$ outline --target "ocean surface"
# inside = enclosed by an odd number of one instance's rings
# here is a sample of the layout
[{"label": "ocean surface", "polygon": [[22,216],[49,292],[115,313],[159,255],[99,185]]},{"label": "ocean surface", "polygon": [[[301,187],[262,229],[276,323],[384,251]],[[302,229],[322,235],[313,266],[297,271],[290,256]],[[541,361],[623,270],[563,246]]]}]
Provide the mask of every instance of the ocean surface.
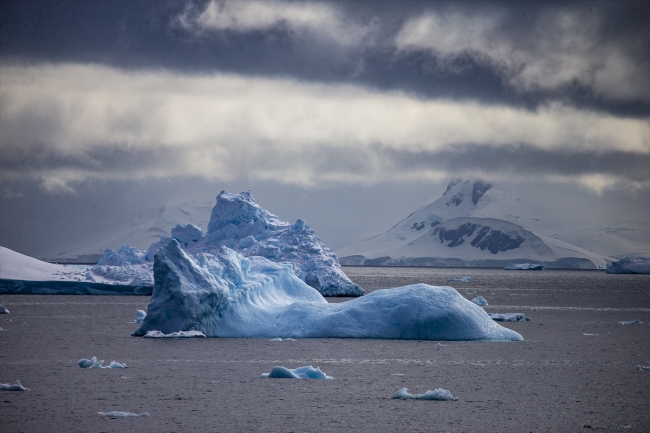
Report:
[{"label": "ocean surface", "polygon": [[[601,271],[556,270],[544,271],[504,271],[499,269],[455,268],[391,268],[343,267],[347,275],[369,292],[418,282],[455,287],[467,299],[482,296],[488,301],[487,312],[522,312],[532,321],[502,324],[522,334],[526,341],[508,343],[330,339],[305,339],[279,342],[262,339],[192,339],[165,341],[132,337],[136,309],[146,309],[149,297],[26,295],[0,295],[0,303],[12,312],[0,318],[0,383],[13,383],[17,378],[31,391],[21,392],[0,391],[0,430],[4,432],[347,432],[461,432],[586,431],[593,428],[631,432],[650,432],[650,370],[636,370],[637,365],[650,366],[650,275],[608,275]],[[335,380],[260,379],[259,375],[278,365],[294,368],[310,364],[321,369]],[[459,401],[394,401],[390,396],[404,386],[413,394],[441,387],[450,391]],[[126,370],[80,370],[77,360],[90,357],[127,363]],[[115,410],[151,414],[146,418],[108,419],[97,414]],[[447,281],[467,276],[471,282]],[[347,298],[329,298],[329,302],[345,302]],[[622,324],[636,319],[643,323]]]}]

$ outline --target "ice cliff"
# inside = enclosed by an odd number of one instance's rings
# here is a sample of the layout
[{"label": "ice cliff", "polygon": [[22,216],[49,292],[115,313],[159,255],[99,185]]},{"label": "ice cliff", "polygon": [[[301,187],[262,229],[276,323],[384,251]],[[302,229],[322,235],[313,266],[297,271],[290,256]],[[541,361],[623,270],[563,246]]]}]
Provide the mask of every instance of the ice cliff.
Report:
[{"label": "ice cliff", "polygon": [[650,274],[650,258],[644,257],[626,257],[621,260],[613,263],[607,266],[606,271],[607,274]]},{"label": "ice cliff", "polygon": [[167,334],[180,331],[200,331],[209,337],[298,338],[362,338],[452,340],[522,340],[520,335],[495,323],[480,307],[467,300],[451,287],[436,287],[420,284],[385,290],[377,290],[368,295],[343,303],[329,303],[313,288],[309,286],[293,272],[291,264],[274,262],[261,256],[246,257],[223,245],[217,253],[191,253],[182,249],[180,243],[174,240],[156,253],[154,267],[154,290],[144,322],[134,335],[144,335],[149,331],[157,330]]}]

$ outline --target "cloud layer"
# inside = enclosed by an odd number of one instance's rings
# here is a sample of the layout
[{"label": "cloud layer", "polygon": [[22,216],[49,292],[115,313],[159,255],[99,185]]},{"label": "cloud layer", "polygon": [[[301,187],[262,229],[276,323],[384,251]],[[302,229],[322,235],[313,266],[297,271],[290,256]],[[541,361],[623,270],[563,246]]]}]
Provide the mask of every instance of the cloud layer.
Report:
[{"label": "cloud layer", "polygon": [[532,111],[507,106],[438,99],[423,99],[401,92],[385,92],[352,85],[305,83],[289,79],[251,78],[232,74],[184,75],[167,72],[131,72],[99,66],[66,64],[62,65],[2,67],[0,74],[3,104],[0,108],[1,178],[3,182],[27,178],[38,179],[46,190],[69,190],[77,182],[92,179],[131,179],[198,176],[208,179],[264,179],[305,186],[326,182],[371,183],[387,179],[441,178],[480,171],[486,177],[501,175],[505,170],[515,176],[545,175],[566,179],[598,179],[599,186],[621,184],[648,186],[650,174],[642,169],[650,154],[648,119],[626,118],[553,103]]}]

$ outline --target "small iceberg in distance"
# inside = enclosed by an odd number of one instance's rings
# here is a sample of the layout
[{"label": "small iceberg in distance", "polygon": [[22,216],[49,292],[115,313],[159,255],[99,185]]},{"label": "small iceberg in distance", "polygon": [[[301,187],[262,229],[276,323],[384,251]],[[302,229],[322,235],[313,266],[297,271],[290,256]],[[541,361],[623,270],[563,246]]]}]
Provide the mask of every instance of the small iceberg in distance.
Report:
[{"label": "small iceberg in distance", "polygon": [[318,368],[320,367],[314,368],[310,365],[293,369],[289,369],[281,366],[277,366],[272,369],[270,373],[264,373],[259,377],[264,378],[279,378],[302,379],[333,379],[333,377],[327,375]]},{"label": "small iceberg in distance", "polygon": [[127,368],[127,365],[124,363],[120,363],[112,360],[109,366],[103,366],[103,360],[98,361],[96,357],[94,357],[90,359],[81,359],[76,363],[82,368],[90,368],[113,369],[120,369]]},{"label": "small iceberg in distance", "polygon": [[13,385],[0,383],[0,390],[5,391],[29,391],[30,389],[23,386],[19,380],[16,380],[14,384]]},{"label": "small iceberg in distance", "polygon": [[490,318],[495,321],[510,322],[527,321],[531,321],[531,318],[527,317],[522,313],[488,313]]},{"label": "small iceberg in distance", "polygon": [[0,306],[0,314],[10,314],[9,310],[5,307],[1,305]]},{"label": "small iceberg in distance", "polygon": [[471,280],[471,278],[467,276],[463,276],[463,277],[455,279],[449,279],[446,281],[453,282],[470,282]]},{"label": "small iceberg in distance", "polygon": [[480,296],[478,296],[471,300],[474,304],[481,306],[488,306],[488,302],[487,301],[484,297]]},{"label": "small iceberg in distance", "polygon": [[529,263],[521,263],[519,264],[515,264],[507,266],[502,269],[507,270],[528,270],[545,271],[546,267],[545,266],[541,264]]},{"label": "small iceberg in distance", "polygon": [[401,388],[391,397],[392,399],[415,400],[424,400],[447,401],[455,401],[459,399],[455,397],[450,393],[450,391],[440,388],[433,390],[429,390],[422,394],[411,394],[407,392],[409,388]]},{"label": "small iceberg in distance", "polygon": [[496,324],[483,309],[466,299],[451,287],[440,287],[418,284],[391,289],[377,290],[368,295],[341,303],[328,303],[320,293],[296,276],[290,264],[276,263],[261,257],[245,257],[223,246],[218,254],[191,254],[181,249],[178,241],[172,240],[156,254],[154,266],[154,290],[143,324],[133,335],[140,336],[155,330],[165,334],[187,331],[201,332],[208,337],[265,338],[334,338],[412,339],[429,340],[524,340],[520,334]]},{"label": "small iceberg in distance", "polygon": [[98,412],[99,415],[111,418],[117,418],[140,417],[148,417],[151,415],[147,412],[143,412],[138,414],[129,412],[121,411],[112,411],[110,412]]}]

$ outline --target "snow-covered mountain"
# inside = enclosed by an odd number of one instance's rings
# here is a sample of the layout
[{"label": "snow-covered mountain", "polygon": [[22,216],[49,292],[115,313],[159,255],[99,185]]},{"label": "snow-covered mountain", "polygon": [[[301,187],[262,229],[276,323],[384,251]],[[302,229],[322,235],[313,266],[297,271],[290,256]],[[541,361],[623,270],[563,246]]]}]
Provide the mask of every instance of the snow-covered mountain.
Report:
[{"label": "snow-covered mountain", "polygon": [[172,228],[179,224],[191,224],[206,229],[214,203],[199,201],[185,201],[181,199],[176,199],[169,201],[159,208],[133,217],[125,227],[101,233],[83,240],[43,254],[45,260],[58,262],[89,263],[97,263],[106,248],[115,249],[127,244],[140,249],[146,249],[152,244],[158,241],[162,236],[169,236]]},{"label": "snow-covered mountain", "polygon": [[587,228],[562,234],[557,234],[552,237],[574,245],[580,246],[585,249],[617,258],[632,256],[650,257],[650,220],[644,219],[637,219],[633,220],[622,221],[594,228]]},{"label": "snow-covered mountain", "polygon": [[502,267],[513,263],[532,262],[544,263],[547,267],[576,268],[604,267],[611,258],[549,236],[572,224],[541,217],[547,214],[548,200],[539,200],[539,195],[532,187],[524,192],[492,185],[482,181],[470,181],[457,179],[450,182],[442,197],[416,211],[384,233],[363,242],[336,250],[341,264],[356,265],[456,266],[481,266]]}]

